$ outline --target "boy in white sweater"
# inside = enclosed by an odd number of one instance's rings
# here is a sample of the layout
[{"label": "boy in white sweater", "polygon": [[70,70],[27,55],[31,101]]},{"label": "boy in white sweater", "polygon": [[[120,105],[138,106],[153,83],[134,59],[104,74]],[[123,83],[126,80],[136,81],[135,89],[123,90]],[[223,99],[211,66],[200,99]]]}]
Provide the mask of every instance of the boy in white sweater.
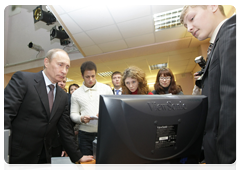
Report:
[{"label": "boy in white sweater", "polygon": [[93,153],[92,143],[95,138],[97,135],[97,131],[98,121],[93,118],[94,117],[98,116],[99,108],[99,96],[102,94],[109,95],[113,95],[112,91],[110,87],[104,84],[100,83],[96,81],[96,75],[97,69],[95,63],[91,62],[92,61],[87,61],[82,64],[81,69],[82,76],[84,80],[83,85],[79,88],[72,94],[71,101],[71,112],[70,117],[72,121],[78,124],[80,124],[79,128],[78,139],[79,143],[79,147],[81,151],[84,155],[92,155]]}]

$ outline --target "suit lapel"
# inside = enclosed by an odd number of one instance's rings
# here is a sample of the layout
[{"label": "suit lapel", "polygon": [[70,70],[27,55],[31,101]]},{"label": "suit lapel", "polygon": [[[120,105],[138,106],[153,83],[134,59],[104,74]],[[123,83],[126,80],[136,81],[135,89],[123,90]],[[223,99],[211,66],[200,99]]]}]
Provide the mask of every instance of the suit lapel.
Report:
[{"label": "suit lapel", "polygon": [[50,112],[48,98],[46,89],[46,85],[42,74],[42,71],[39,72],[35,74],[37,74],[37,75],[35,79],[34,78],[35,83],[34,85],[37,92],[45,109],[47,113],[47,115],[50,115]]}]

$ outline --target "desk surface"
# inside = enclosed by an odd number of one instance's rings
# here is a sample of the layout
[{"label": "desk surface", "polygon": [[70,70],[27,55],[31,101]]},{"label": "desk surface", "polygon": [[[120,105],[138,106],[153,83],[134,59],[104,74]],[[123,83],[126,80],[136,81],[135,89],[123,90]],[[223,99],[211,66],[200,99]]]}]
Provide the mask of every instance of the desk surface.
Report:
[{"label": "desk surface", "polygon": [[[95,167],[96,161],[94,160],[90,162],[85,162],[81,163],[81,164],[85,170],[95,170]],[[197,170],[206,169],[206,164],[204,163],[205,164],[201,164],[201,166],[202,168],[199,167],[199,165]],[[19,170],[19,166],[18,168],[16,167],[10,167],[9,170]],[[42,167],[49,167],[50,164],[42,164]],[[35,165],[32,165],[32,169],[33,167]],[[34,168],[36,168],[35,166]],[[43,166],[44,165],[46,166]]]},{"label": "desk surface", "polygon": [[[81,163],[84,169],[87,170],[95,170],[95,167],[96,161],[94,160],[90,162],[87,162]],[[197,170],[207,169],[206,168],[206,164],[204,163],[200,165],[202,166],[200,167],[198,166]]]},{"label": "desk surface", "polygon": [[[51,164],[73,164],[70,159],[69,157],[52,157],[51,160]],[[94,160],[92,161],[81,163],[82,164],[96,164],[96,161]]]},{"label": "desk surface", "polygon": [[81,163],[84,169],[87,170],[95,170],[95,167],[96,161],[94,160],[90,162],[85,162]]}]

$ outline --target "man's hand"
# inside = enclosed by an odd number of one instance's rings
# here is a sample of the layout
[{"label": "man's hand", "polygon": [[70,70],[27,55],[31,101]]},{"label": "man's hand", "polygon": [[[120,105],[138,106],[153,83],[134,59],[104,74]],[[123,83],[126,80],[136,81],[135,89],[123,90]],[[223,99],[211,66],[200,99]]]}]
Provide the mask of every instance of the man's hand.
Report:
[{"label": "man's hand", "polygon": [[86,162],[93,161],[93,159],[94,161],[93,156],[84,156],[79,160],[81,164],[81,162]]},{"label": "man's hand", "polygon": [[67,155],[66,151],[62,151],[61,157],[68,157],[68,153]]},{"label": "man's hand", "polygon": [[89,123],[91,121],[89,120],[94,120],[94,118],[92,118],[89,116],[82,116],[81,119],[82,123]]},{"label": "man's hand", "polygon": [[198,75],[198,72],[197,72],[193,74],[194,76],[195,81],[196,80],[202,75]]},{"label": "man's hand", "polygon": [[89,117],[91,116],[82,116],[81,118],[81,122],[84,123],[89,123],[90,120],[94,120],[91,118]]}]

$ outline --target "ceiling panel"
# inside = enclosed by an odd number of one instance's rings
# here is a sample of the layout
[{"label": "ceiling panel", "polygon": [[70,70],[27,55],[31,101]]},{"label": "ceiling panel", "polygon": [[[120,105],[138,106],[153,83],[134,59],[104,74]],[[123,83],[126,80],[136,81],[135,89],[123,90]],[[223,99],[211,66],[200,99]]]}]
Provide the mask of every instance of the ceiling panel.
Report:
[{"label": "ceiling panel", "polygon": [[60,5],[61,8],[67,13],[77,10],[81,9],[85,7],[87,6],[85,6],[81,4],[82,5],[77,6],[79,5]]},{"label": "ceiling panel", "polygon": [[[62,15],[62,14],[66,13],[66,10],[67,6],[64,11],[63,8],[59,5],[55,5],[54,8],[56,11],[58,15]],[[75,6],[68,6],[71,7],[77,7]]]},{"label": "ceiling panel", "polygon": [[106,6],[91,6],[84,8],[71,12],[69,12],[70,17],[85,31],[94,29],[106,26],[113,25],[114,23],[114,22]]},{"label": "ceiling panel", "polygon": [[82,49],[86,55],[94,55],[104,52],[96,45],[91,46],[83,47]]},{"label": "ceiling panel", "polygon": [[70,18],[68,14],[62,14],[64,15],[60,15],[60,16],[62,20],[65,24],[65,25],[69,26],[67,25],[72,25],[69,27],[68,28],[72,35],[73,34],[77,33],[82,32],[82,29],[71,19],[73,18]]},{"label": "ceiling panel", "polygon": [[169,62],[169,65],[171,68],[176,67],[183,66],[187,66],[189,62],[188,58],[187,60],[183,59],[185,60],[175,61],[173,61]]},{"label": "ceiling panel", "polygon": [[166,30],[159,31],[155,33],[156,42],[162,42],[169,41],[175,39],[179,39],[184,37],[186,30],[186,28],[182,26],[179,26],[174,28],[168,29],[164,29]]},{"label": "ceiling panel", "polygon": [[103,27],[89,31],[86,31],[86,34],[97,44],[98,44],[114,41],[122,39],[122,37],[118,29],[115,25],[111,25],[109,26]]},{"label": "ceiling panel", "polygon": [[100,44],[98,45],[100,49],[104,52],[107,52],[120,50],[125,49],[127,48],[127,44],[124,42],[126,41],[120,40],[116,41],[110,42]]},{"label": "ceiling panel", "polygon": [[112,6],[108,6],[108,8],[112,15],[115,22],[118,23],[135,19],[150,15],[151,15],[151,6],[147,5],[132,5],[134,6],[128,5],[114,5]]},{"label": "ceiling panel", "polygon": [[118,27],[120,31],[124,38],[129,38],[137,36],[146,34],[154,32],[153,31],[153,17],[151,16],[146,16],[148,17],[144,17],[128,21],[120,23],[117,24]]},{"label": "ceiling panel", "polygon": [[127,43],[128,47],[136,47],[145,45],[152,44],[155,42],[154,35],[153,33],[149,33],[151,34],[147,34],[135,37],[125,39],[126,43]]},{"label": "ceiling panel", "polygon": [[95,45],[95,44],[89,36],[84,32],[76,34],[73,35],[76,41],[79,45],[81,47],[85,47]]},{"label": "ceiling panel", "polygon": [[169,56],[169,61],[171,62],[175,62],[187,59],[191,58],[191,56],[182,54],[180,55]]}]

